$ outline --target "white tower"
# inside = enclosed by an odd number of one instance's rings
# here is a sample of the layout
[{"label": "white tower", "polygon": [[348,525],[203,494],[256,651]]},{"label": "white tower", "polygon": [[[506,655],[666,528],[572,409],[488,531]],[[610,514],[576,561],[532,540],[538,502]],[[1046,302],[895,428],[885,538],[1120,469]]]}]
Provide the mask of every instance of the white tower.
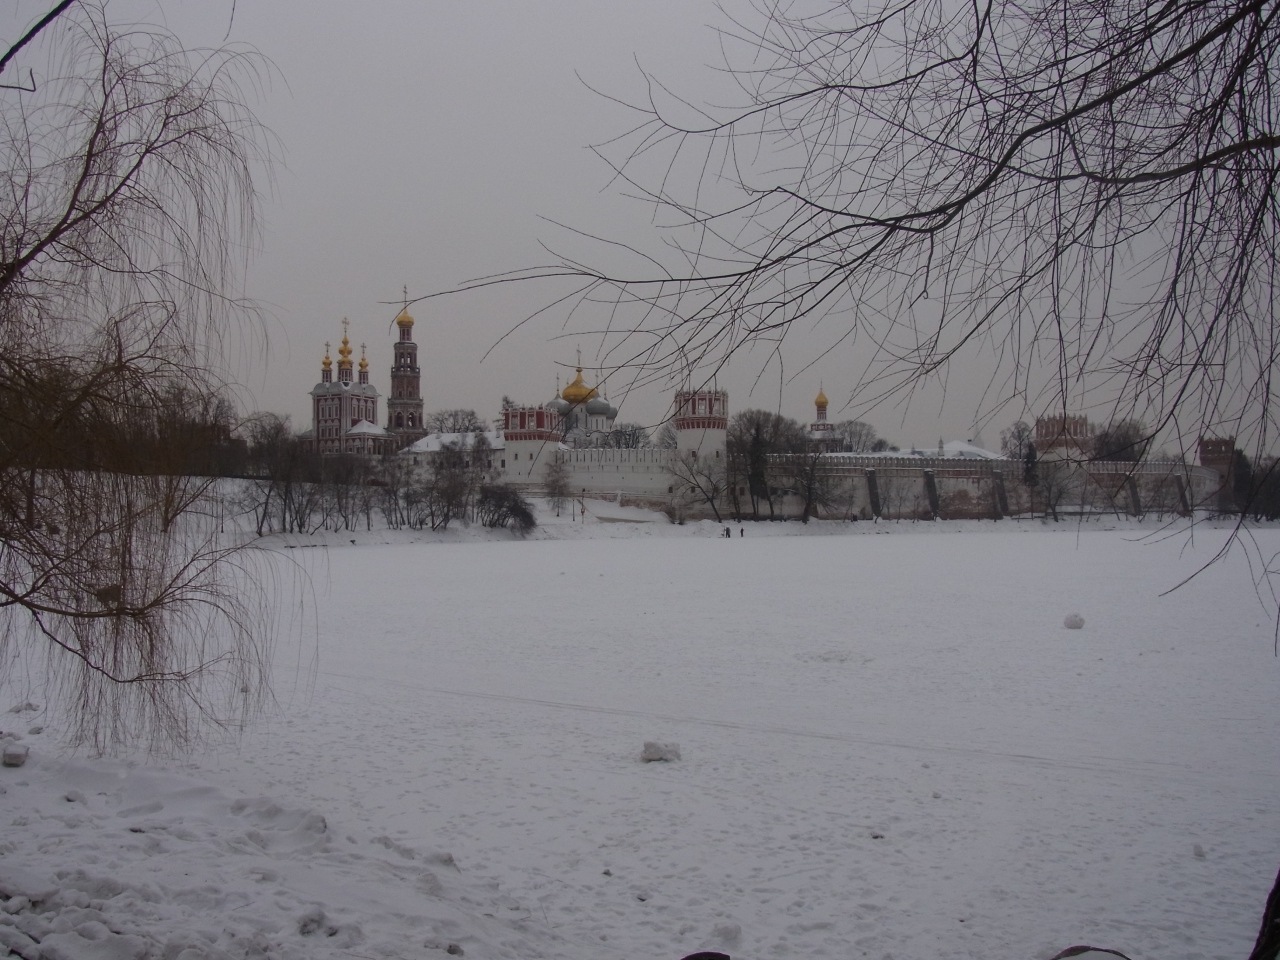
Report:
[{"label": "white tower", "polygon": [[674,422],[677,441],[677,456],[700,460],[705,459],[715,459],[724,462],[726,455],[728,398],[727,391],[710,388],[703,388],[695,390],[681,390],[676,392]]}]

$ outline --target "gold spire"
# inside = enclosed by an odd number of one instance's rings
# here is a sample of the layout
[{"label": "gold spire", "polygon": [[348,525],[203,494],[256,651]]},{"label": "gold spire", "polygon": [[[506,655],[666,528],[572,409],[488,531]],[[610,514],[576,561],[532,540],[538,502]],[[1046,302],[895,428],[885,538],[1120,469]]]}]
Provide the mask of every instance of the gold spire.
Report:
[{"label": "gold spire", "polygon": [[366,346],[363,342],[360,346],[361,348],[361,359],[359,365],[360,372],[367,372],[368,368],[368,362],[365,355]]},{"label": "gold spire", "polygon": [[340,357],[339,364],[339,368],[350,368],[352,350],[349,343],[348,332],[349,321],[345,316],[342,322],[344,333],[338,352]]},{"label": "gold spire", "polygon": [[325,355],[322,364],[322,369],[325,371],[330,371],[332,363],[330,356],[330,342],[325,342]]},{"label": "gold spire", "polygon": [[827,408],[829,402],[820,382],[820,388],[819,393],[815,399],[815,406],[821,408]]}]

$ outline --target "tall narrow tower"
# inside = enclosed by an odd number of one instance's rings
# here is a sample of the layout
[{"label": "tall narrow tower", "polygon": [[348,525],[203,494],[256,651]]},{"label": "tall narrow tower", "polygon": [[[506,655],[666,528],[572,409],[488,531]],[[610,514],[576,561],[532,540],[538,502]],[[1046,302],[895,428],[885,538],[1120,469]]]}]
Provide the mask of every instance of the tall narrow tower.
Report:
[{"label": "tall narrow tower", "polygon": [[420,392],[420,371],[417,361],[417,346],[411,337],[415,320],[407,313],[407,309],[403,309],[396,320],[398,339],[394,344],[391,374],[391,391],[387,402],[388,412],[387,430],[397,437],[397,446],[404,447],[425,435],[423,420],[423,403]]}]

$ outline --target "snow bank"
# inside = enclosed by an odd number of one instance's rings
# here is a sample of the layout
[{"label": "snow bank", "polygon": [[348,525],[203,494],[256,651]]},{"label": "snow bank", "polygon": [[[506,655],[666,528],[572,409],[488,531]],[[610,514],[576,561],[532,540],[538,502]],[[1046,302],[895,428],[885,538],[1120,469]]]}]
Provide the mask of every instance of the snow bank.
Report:
[{"label": "snow bank", "polygon": [[450,854],[343,831],[320,812],[263,797],[232,797],[207,782],[167,770],[110,761],[59,760],[40,748],[21,770],[4,771],[0,804],[6,822],[0,842],[0,947],[29,960],[217,960],[236,958],[420,957],[446,954],[514,958],[564,955],[559,937],[545,928],[523,929],[529,914],[511,910],[490,888],[467,879]]}]

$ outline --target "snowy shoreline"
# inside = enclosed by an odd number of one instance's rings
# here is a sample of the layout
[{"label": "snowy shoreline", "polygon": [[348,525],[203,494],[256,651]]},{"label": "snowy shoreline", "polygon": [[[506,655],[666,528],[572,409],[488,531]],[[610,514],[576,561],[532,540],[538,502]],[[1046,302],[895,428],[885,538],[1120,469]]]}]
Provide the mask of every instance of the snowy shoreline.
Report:
[{"label": "snowy shoreline", "polygon": [[[310,537],[333,550],[280,552],[311,576],[316,630],[277,651],[276,710],[229,743],[182,760],[86,759],[64,750],[40,709],[0,714],[0,725],[31,749],[26,765],[0,770],[0,946],[31,960],[384,957],[678,958],[702,948],[745,957],[1047,957],[1076,942],[1118,948],[1137,960],[1245,957],[1280,857],[1280,747],[1269,710],[1280,682],[1271,629],[1240,550],[1169,596],[1159,595],[1214,555],[1227,530],[1201,523],[1191,538],[1161,539],[1158,525],[1116,521],[1114,529],[1006,521],[892,525],[880,541],[840,535],[879,524],[754,524],[729,547],[710,524],[546,523],[547,539],[520,541],[476,527],[446,533],[468,551],[427,549],[410,531]],[[44,700],[20,672],[7,682],[0,708]],[[646,740],[680,743],[681,760],[642,763]],[[1259,550],[1280,551],[1280,532],[1253,531]],[[1070,612],[1083,614],[1084,629],[1063,629]]]}]

